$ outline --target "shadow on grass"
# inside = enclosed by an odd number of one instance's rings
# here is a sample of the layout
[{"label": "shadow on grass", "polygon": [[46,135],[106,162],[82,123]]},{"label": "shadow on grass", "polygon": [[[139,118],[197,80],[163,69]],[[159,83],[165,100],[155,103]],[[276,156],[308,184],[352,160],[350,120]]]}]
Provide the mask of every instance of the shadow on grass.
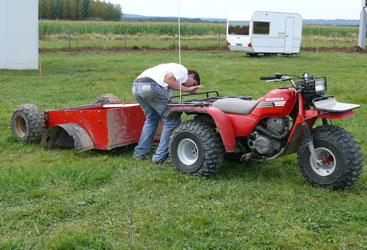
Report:
[{"label": "shadow on grass", "polygon": [[45,150],[56,151],[63,151],[74,152],[75,157],[87,158],[90,157],[102,156],[121,157],[132,157],[134,148],[137,144],[131,144],[133,145],[129,145],[116,148],[109,150],[102,150],[94,149],[78,153],[79,152],[76,152],[74,148],[60,148],[56,147],[50,148],[45,148]]},{"label": "shadow on grass", "polygon": [[[260,163],[252,162],[244,162],[232,160],[224,160],[220,170],[216,175],[206,178],[209,180],[230,180],[252,182],[257,182],[262,181],[270,183],[281,183],[285,184],[292,183],[303,183],[301,174],[298,171],[297,160],[285,158],[287,159],[277,159],[269,161],[265,161]],[[132,158],[134,148],[137,144],[130,145],[121,147],[110,150],[91,150],[80,154],[76,152],[76,156],[81,156],[84,158],[100,156],[105,157],[113,157]],[[172,166],[172,163],[163,163],[171,168],[174,173],[175,171]],[[155,148],[152,148],[151,154],[155,153]],[[145,164],[151,164],[148,160]],[[197,176],[192,178],[198,178]]]},{"label": "shadow on grass", "polygon": [[[260,163],[252,162],[244,162],[233,160],[229,160],[227,159],[222,162],[222,166],[219,172],[216,175],[206,178],[211,181],[244,181],[250,183],[263,182],[269,184],[281,184],[301,187],[307,184],[299,171],[297,161],[295,155],[291,155],[289,156],[281,157],[277,159],[266,161]],[[120,147],[110,150],[91,150],[80,153],[74,153],[75,158],[112,157],[120,157],[125,160],[132,159],[133,152],[136,144]],[[364,175],[362,175],[360,180],[350,189],[352,193],[359,193],[367,191],[367,181]],[[164,166],[169,166],[173,174],[177,174],[172,165],[172,163],[165,163]],[[50,150],[57,150],[76,151],[73,149],[63,149],[55,148]],[[151,164],[150,160],[142,163],[145,164]],[[155,153],[155,148],[153,148],[151,154]],[[166,171],[161,174],[168,174]],[[201,178],[192,176],[192,178]],[[160,168],[153,168],[157,170]]]},{"label": "shadow on grass", "polygon": [[255,162],[236,162],[225,160],[223,163],[221,170],[218,174],[230,179],[247,179],[245,180],[254,179],[262,179],[276,182],[283,181],[287,182],[292,179],[298,176],[298,167],[294,164],[287,164],[283,167],[282,164],[279,160],[268,161],[259,163]]}]

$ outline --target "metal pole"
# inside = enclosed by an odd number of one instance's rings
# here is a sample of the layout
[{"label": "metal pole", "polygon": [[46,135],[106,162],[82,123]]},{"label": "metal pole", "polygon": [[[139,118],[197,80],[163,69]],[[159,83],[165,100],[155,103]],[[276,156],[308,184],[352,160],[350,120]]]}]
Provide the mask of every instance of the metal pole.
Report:
[{"label": "metal pole", "polygon": [[220,48],[220,31],[218,31],[218,48]]},{"label": "metal pole", "polygon": [[69,30],[69,40],[68,47],[70,51],[71,48],[71,30]]},{"label": "metal pole", "polygon": [[363,49],[365,49],[365,45],[366,29],[366,11],[364,7],[360,14],[360,18],[359,33],[359,37],[358,46]]},{"label": "metal pole", "polygon": [[40,79],[40,85],[42,85],[42,62],[40,54],[39,55],[39,65]]},{"label": "metal pole", "polygon": [[175,39],[175,33],[173,33],[173,35],[172,40],[173,38],[172,43],[173,49],[176,50]]}]

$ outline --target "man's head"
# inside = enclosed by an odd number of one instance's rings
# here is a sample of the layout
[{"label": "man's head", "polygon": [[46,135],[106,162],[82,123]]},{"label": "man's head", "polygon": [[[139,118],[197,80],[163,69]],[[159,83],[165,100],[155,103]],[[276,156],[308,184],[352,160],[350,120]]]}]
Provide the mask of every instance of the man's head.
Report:
[{"label": "man's head", "polygon": [[199,72],[197,72],[193,70],[188,70],[188,79],[184,85],[187,87],[195,86],[200,85],[200,77],[198,73]]}]

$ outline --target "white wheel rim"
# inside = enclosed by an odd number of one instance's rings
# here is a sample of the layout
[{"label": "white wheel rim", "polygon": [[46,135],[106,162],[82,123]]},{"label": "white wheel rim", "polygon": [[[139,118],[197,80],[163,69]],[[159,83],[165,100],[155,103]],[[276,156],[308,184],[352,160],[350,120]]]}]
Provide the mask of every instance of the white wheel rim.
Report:
[{"label": "white wheel rim", "polygon": [[26,136],[27,124],[25,119],[21,116],[17,116],[15,119],[14,123],[14,127],[17,134],[20,138],[22,138]]},{"label": "white wheel rim", "polygon": [[180,161],[186,165],[193,165],[198,159],[198,147],[196,143],[192,140],[188,138],[185,138],[179,142],[177,150],[178,156],[180,160]]},{"label": "white wheel rim", "polygon": [[336,165],[336,159],[333,153],[328,149],[323,147],[315,148],[316,158],[322,161],[322,165],[320,166],[313,160],[311,156],[310,157],[310,164],[314,172],[321,176],[325,177],[330,175],[335,171]]}]

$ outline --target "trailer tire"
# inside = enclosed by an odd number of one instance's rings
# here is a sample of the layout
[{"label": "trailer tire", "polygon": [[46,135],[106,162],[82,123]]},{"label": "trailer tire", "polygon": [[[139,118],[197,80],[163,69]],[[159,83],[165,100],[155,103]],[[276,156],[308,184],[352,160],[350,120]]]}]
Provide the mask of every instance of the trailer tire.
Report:
[{"label": "trailer tire", "polygon": [[171,135],[169,148],[171,160],[176,170],[180,172],[187,173],[197,176],[205,176],[205,177],[216,174],[220,169],[223,158],[223,146],[218,132],[211,126],[205,122],[196,119],[187,121],[178,126]]},{"label": "trailer tire", "polygon": [[43,114],[41,110],[36,106],[32,104],[23,104],[16,108],[13,113],[12,118],[12,131],[15,136],[21,140],[30,143],[35,142],[39,142],[45,130],[45,122]]},{"label": "trailer tire", "polygon": [[120,103],[121,101],[118,97],[112,94],[105,94],[97,98],[96,102],[94,103]]},{"label": "trailer tire", "polygon": [[318,127],[312,131],[312,135],[315,151],[318,158],[322,157],[322,165],[320,166],[313,161],[305,139],[300,144],[297,151],[299,167],[302,174],[311,185],[320,187],[331,188],[335,190],[342,190],[353,185],[358,180],[363,169],[363,155],[359,145],[353,136],[343,128],[337,126],[328,125]]}]

